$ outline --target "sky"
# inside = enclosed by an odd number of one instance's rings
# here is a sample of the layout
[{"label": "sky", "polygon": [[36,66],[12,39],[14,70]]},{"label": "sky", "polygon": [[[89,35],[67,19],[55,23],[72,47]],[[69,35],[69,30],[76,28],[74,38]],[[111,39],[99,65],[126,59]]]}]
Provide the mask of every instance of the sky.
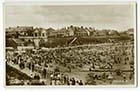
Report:
[{"label": "sky", "polygon": [[55,6],[51,5],[6,5],[5,8],[4,13],[5,11],[5,27],[24,26],[30,26],[47,28],[51,27],[56,29],[59,28],[66,27],[71,25],[78,26],[90,27],[94,27],[97,29],[114,29],[120,31],[126,30],[126,29],[130,28],[134,28],[134,24],[135,20],[134,17],[134,13],[135,9],[134,8],[134,4],[108,4],[110,5],[105,4],[103,5],[100,4],[96,5],[53,5]]}]

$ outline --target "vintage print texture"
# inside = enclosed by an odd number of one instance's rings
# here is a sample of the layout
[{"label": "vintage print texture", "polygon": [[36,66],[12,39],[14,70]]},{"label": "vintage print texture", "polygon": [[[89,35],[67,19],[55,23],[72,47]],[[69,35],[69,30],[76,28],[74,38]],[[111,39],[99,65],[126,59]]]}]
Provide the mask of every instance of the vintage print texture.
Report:
[{"label": "vintage print texture", "polygon": [[83,86],[114,85],[134,85],[135,83],[135,52],[134,42],[135,40],[135,17],[134,19],[135,3],[113,4],[74,5],[24,5],[5,5],[4,13],[5,15],[5,65],[6,65],[5,70],[6,86]]}]

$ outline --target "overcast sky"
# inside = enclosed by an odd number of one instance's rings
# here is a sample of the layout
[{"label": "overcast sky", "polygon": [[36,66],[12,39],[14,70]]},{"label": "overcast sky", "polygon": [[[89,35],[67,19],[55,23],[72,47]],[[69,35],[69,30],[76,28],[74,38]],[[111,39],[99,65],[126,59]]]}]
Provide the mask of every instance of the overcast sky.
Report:
[{"label": "overcast sky", "polygon": [[116,4],[112,5],[79,5],[69,6],[71,5],[63,6],[58,6],[36,5],[25,5],[27,6],[21,5],[7,5],[5,9],[5,21],[6,27],[21,26],[31,26],[47,28],[51,27],[57,29],[55,28],[60,28],[72,25],[88,27],[94,27],[98,29],[116,29],[120,31],[121,30],[125,30],[129,28],[134,28],[134,4],[119,4],[121,5]]}]

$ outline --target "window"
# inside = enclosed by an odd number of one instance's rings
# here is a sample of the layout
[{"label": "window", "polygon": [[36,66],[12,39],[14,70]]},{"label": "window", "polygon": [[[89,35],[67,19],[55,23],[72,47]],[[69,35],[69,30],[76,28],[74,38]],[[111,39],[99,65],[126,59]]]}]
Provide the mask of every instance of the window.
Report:
[{"label": "window", "polygon": [[35,37],[37,37],[37,33],[35,33]]},{"label": "window", "polygon": [[42,34],[43,38],[45,35],[43,32]]},{"label": "window", "polygon": [[31,42],[30,38],[28,41],[29,42]]}]

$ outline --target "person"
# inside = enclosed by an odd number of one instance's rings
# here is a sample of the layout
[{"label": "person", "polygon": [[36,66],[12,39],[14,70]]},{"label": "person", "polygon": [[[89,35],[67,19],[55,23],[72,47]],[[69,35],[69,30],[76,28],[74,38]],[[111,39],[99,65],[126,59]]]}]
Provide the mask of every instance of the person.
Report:
[{"label": "person", "polygon": [[68,78],[66,82],[67,85],[71,85],[71,82]]},{"label": "person", "polygon": [[60,72],[59,66],[58,68],[57,66],[54,70],[54,72]]},{"label": "person", "polygon": [[47,78],[46,77],[47,72],[45,68],[43,70],[43,78]]},{"label": "person", "polygon": [[60,72],[57,76],[57,79],[60,80],[61,79],[61,75]]},{"label": "person", "polygon": [[22,61],[19,65],[20,69],[24,69],[25,66],[23,62]]},{"label": "person", "polygon": [[83,85],[82,79],[81,81],[80,79],[79,85]]},{"label": "person", "polygon": [[22,79],[21,81],[21,85],[24,85],[24,81]]},{"label": "person", "polygon": [[37,74],[35,72],[34,79],[37,79]]},{"label": "person", "polygon": [[60,80],[56,80],[56,85],[61,85],[61,84]]},{"label": "person", "polygon": [[50,80],[53,80],[54,76],[52,73],[50,76]]},{"label": "person", "polygon": [[69,73],[71,73],[71,68],[72,67],[68,66]]},{"label": "person", "polygon": [[35,73],[34,79],[39,80],[40,80],[40,78],[39,74],[37,74]]},{"label": "person", "polygon": [[52,80],[50,80],[50,85],[52,85]]},{"label": "person", "polygon": [[69,81],[68,79],[69,85],[72,85],[72,80],[71,77]]},{"label": "person", "polygon": [[52,86],[56,85],[56,81],[54,80],[51,81],[52,84],[50,85],[54,85]]},{"label": "person", "polygon": [[125,72],[122,76],[125,83],[126,80],[126,77]]},{"label": "person", "polygon": [[31,62],[29,62],[28,64],[29,68],[28,66],[29,70],[31,70]]},{"label": "person", "polygon": [[60,77],[61,84],[64,84],[64,76],[65,75],[61,74],[61,79]]},{"label": "person", "polygon": [[65,74],[64,76],[64,84],[68,83],[67,82],[67,78]]},{"label": "person", "polygon": [[79,81],[77,80],[75,84],[75,85],[79,85]]},{"label": "person", "polygon": [[133,75],[132,71],[129,75],[129,80],[131,80],[133,76]]},{"label": "person", "polygon": [[102,75],[102,79],[105,84],[106,81],[106,73],[103,73]]},{"label": "person", "polygon": [[32,64],[32,72],[34,72],[35,68],[35,66],[33,62]]},{"label": "person", "polygon": [[108,79],[110,82],[111,85],[113,81],[113,77],[111,72],[108,76]]},{"label": "person", "polygon": [[40,80],[40,77],[38,73],[37,78],[37,80]]},{"label": "person", "polygon": [[33,74],[30,75],[31,79],[35,78],[33,76]]},{"label": "person", "polygon": [[72,80],[72,85],[75,85],[76,82],[74,78],[72,78],[71,82]]},{"label": "person", "polygon": [[45,85],[45,82],[43,80],[41,84],[44,85]]}]

